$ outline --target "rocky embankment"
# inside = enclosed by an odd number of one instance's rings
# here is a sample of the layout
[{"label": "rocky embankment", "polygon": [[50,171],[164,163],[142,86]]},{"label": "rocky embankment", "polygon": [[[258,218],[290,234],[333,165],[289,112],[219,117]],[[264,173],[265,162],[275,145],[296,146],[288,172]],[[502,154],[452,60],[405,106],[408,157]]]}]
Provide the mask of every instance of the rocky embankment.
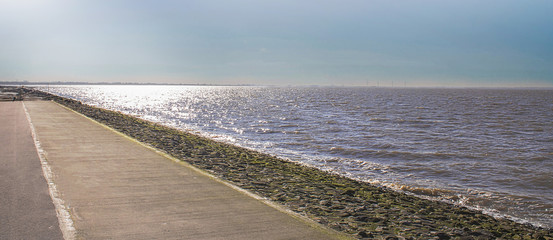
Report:
[{"label": "rocky embankment", "polygon": [[497,219],[473,210],[441,202],[430,201],[350,179],[310,167],[283,160],[269,155],[223,143],[116,112],[89,106],[73,100],[27,89],[27,94],[37,95],[55,101],[149,145],[164,151],[177,158],[190,163],[240,187],[272,200],[333,229],[347,233],[356,238],[363,239],[553,239],[553,230],[537,228],[529,225],[520,224],[506,219]]}]

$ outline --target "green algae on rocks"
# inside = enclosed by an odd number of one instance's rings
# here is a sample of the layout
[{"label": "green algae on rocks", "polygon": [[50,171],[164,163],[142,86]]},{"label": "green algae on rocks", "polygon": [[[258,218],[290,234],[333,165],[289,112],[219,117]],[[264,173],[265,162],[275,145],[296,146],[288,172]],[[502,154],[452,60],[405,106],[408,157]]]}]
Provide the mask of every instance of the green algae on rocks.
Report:
[{"label": "green algae on rocks", "polygon": [[423,199],[341,176],[258,152],[220,142],[120,113],[83,104],[77,101],[45,93],[27,89],[27,94],[39,95],[46,99],[53,100],[142,142],[161,150],[177,158],[209,172],[218,177],[273,201],[329,227],[360,239],[553,239],[553,230],[518,223],[505,219],[497,219],[479,212],[455,205]]}]

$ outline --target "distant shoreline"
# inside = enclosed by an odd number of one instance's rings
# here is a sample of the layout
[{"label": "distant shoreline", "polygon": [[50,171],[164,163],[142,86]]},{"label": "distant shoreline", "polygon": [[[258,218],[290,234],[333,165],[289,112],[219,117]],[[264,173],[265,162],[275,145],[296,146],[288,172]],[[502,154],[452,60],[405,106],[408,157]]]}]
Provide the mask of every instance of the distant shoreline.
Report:
[{"label": "distant shoreline", "polygon": [[0,86],[4,85],[15,86],[25,86],[48,85],[149,85],[172,86],[257,86],[250,84],[238,84],[234,85],[228,84],[201,84],[199,83],[195,84],[173,83],[143,83],[121,82],[100,82],[96,83],[92,82],[63,82],[59,81],[55,82],[34,82],[22,81],[24,82],[18,81],[6,81],[4,82],[0,82]]},{"label": "distant shoreline", "polygon": [[284,88],[288,87],[299,88],[359,88],[382,89],[461,89],[472,90],[470,89],[479,90],[547,90],[545,91],[553,90],[553,86],[549,87],[455,87],[433,86],[422,86],[418,87],[412,86],[405,87],[399,86],[395,87],[385,86],[358,86],[350,85],[352,86],[336,85],[268,85],[246,84],[223,84],[181,83],[151,83],[153,82],[145,83],[121,82],[63,82],[59,81],[55,82],[39,82],[17,81],[6,81],[0,82],[0,86],[73,86],[71,85],[78,86],[88,85],[95,86],[171,86],[209,86],[216,87],[220,86],[237,87],[271,87]]}]

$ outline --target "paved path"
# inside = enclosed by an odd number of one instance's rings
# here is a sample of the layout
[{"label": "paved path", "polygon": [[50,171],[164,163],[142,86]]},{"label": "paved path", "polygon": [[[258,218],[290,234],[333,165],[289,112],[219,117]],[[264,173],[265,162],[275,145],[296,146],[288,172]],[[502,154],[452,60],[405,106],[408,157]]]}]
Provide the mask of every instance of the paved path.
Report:
[{"label": "paved path", "polygon": [[338,235],[317,225],[286,214],[193,169],[163,156],[101,125],[51,102],[38,101],[25,103],[53,174],[53,179],[71,217],[75,229],[74,236],[78,239],[274,239],[335,239]]},{"label": "paved path", "polygon": [[41,165],[33,140],[22,102],[8,102],[0,102],[0,239],[63,239],[59,226],[54,206],[50,197],[47,184],[43,175]]}]

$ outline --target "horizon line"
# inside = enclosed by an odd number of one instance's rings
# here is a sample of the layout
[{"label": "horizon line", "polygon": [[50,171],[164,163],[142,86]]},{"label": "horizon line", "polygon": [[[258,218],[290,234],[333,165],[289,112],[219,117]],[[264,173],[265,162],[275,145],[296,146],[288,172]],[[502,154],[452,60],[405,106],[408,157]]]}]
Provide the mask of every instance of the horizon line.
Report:
[{"label": "horizon line", "polygon": [[440,86],[436,85],[434,86],[430,85],[424,86],[409,86],[405,85],[393,86],[365,85],[328,84],[310,84],[298,85],[284,84],[280,85],[272,84],[224,84],[202,83],[170,83],[140,82],[89,82],[67,81],[39,81],[35,82],[27,81],[0,81],[0,86],[7,85],[11,86],[16,85],[24,86],[27,85],[137,85],[172,86],[248,86],[271,87],[318,87],[325,88],[323,87],[347,88],[356,87],[390,89],[408,89],[406,88],[414,89],[431,88],[454,89],[544,89],[551,90],[553,89],[553,85],[547,86],[504,86]]}]

